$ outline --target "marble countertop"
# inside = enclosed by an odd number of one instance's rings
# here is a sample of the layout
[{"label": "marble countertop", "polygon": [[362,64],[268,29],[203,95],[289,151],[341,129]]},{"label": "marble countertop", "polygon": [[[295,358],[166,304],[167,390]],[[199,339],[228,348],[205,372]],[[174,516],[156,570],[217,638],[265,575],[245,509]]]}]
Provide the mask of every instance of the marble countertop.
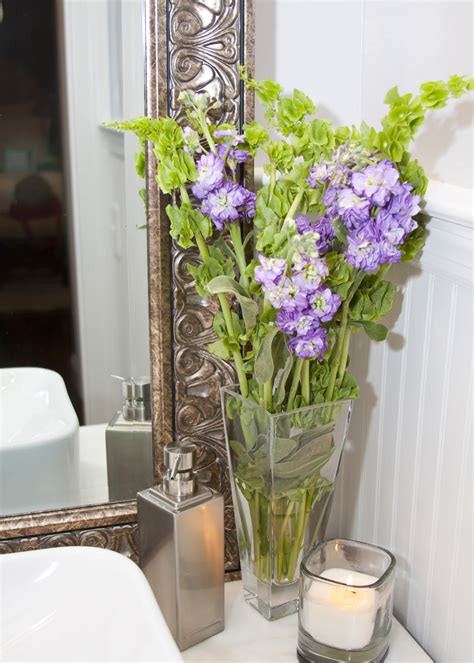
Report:
[{"label": "marble countertop", "polygon": [[[244,601],[241,582],[228,582],[225,587],[226,617],[226,627],[224,631],[187,650],[182,653],[184,662],[199,661],[203,663],[229,663],[233,662],[248,663],[256,663],[277,662],[296,663],[297,621],[297,614],[271,622],[262,617],[255,609]],[[385,663],[426,663],[432,660],[400,624],[395,618],[392,627],[390,648]]]}]

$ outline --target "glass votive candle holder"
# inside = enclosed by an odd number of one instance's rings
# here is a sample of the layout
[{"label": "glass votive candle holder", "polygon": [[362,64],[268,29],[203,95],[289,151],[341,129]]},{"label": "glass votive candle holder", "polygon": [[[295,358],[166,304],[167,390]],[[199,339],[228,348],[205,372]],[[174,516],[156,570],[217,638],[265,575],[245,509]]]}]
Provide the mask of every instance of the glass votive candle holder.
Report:
[{"label": "glass votive candle holder", "polygon": [[349,540],[333,539],[320,544],[307,553],[301,564],[299,614],[298,657],[299,663],[342,661],[354,663],[379,662],[383,660],[388,650],[392,615],[395,558],[391,553],[377,546]]}]

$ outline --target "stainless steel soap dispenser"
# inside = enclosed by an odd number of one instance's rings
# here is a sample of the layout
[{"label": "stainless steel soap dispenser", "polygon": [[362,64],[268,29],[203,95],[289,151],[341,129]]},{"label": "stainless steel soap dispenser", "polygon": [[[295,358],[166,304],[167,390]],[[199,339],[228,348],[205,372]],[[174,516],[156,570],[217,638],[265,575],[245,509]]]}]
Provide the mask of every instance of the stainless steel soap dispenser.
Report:
[{"label": "stainless steel soap dispenser", "polygon": [[130,499],[135,499],[137,492],[154,484],[153,470],[153,453],[151,411],[151,393],[149,377],[134,378],[122,379],[122,392],[124,401],[122,410],[115,414],[106,429],[106,451],[109,497],[110,501],[118,501]]},{"label": "stainless steel soap dispenser", "polygon": [[200,485],[194,472],[196,449],[195,445],[188,444],[181,446],[167,446],[164,450],[164,462],[167,469],[161,485],[140,492],[137,497],[139,557],[140,565],[148,580],[170,629],[181,651],[223,630],[224,626],[224,508],[223,497],[209,488]]}]

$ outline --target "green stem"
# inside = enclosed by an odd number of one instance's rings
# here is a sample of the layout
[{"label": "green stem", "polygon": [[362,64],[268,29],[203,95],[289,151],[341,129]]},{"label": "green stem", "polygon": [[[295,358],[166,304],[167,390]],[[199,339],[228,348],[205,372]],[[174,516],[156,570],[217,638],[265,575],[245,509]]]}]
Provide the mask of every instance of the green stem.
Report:
[{"label": "green stem", "polygon": [[272,168],[270,175],[269,190],[268,205],[270,205],[273,195],[276,183],[276,175],[275,168]]},{"label": "green stem", "polygon": [[[365,272],[359,272],[356,276],[346,299],[343,304],[341,318],[341,322],[334,352],[334,357],[327,389],[325,395],[325,401],[329,403],[333,398],[336,379],[340,370],[344,346],[346,346],[346,354],[348,351],[349,343],[349,339],[345,340],[346,331],[348,323],[349,306],[352,299],[365,276]],[[347,362],[347,353],[344,360],[344,372]]]},{"label": "green stem", "polygon": [[293,408],[294,402],[299,384],[302,370],[303,360],[299,358],[295,361],[295,365],[292,382],[290,389],[289,397],[288,402],[288,412]]},{"label": "green stem", "polygon": [[254,564],[257,569],[257,576],[260,565],[260,546],[259,519],[260,521],[259,514],[260,509],[259,506],[259,495],[256,490],[253,503],[253,524],[254,546]]},{"label": "green stem", "polygon": [[264,393],[263,394],[264,406],[267,412],[271,412],[272,408],[272,399],[273,381],[271,377],[264,385],[263,388]]},{"label": "green stem", "polygon": [[285,515],[282,525],[281,532],[281,540],[283,540],[283,537],[285,532],[291,515],[295,505],[295,501],[290,501],[287,509]]},{"label": "green stem", "polygon": [[303,361],[302,372],[301,377],[302,391],[302,395],[306,405],[310,405],[310,360],[308,359]]},{"label": "green stem", "polygon": [[[293,218],[297,211],[304,193],[304,191],[300,190],[295,197],[293,201],[283,222],[282,227],[283,228],[285,224],[288,220]],[[282,246],[287,239],[287,235],[283,235],[281,239],[277,242],[275,242],[273,249],[274,254]]]},{"label": "green stem", "polygon": [[300,190],[295,197],[289,209],[284,221],[285,222],[290,219],[292,219],[297,211],[304,193],[304,191]]},{"label": "green stem", "polygon": [[[244,368],[242,356],[240,351],[235,350],[232,354],[234,364],[237,374],[241,394],[244,398],[248,396],[248,383],[246,374]],[[232,317],[230,306],[224,293],[218,294],[218,298],[228,333],[231,338],[236,339],[235,331],[233,326]],[[196,230],[195,237],[196,241],[202,261],[206,260],[209,256],[208,248],[201,234]]]},{"label": "green stem", "polygon": [[180,189],[180,194],[182,202],[188,206],[191,207],[191,202],[187,191],[185,186],[181,185],[179,191]]},{"label": "green stem", "polygon": [[336,379],[340,364],[343,344],[347,325],[349,305],[349,298],[343,303],[341,323],[336,343],[334,361],[332,366],[327,389],[325,396],[325,401],[330,402],[333,397]]},{"label": "green stem", "polygon": [[[312,539],[309,547],[312,548],[314,547],[318,539],[319,531],[323,521],[331,496],[333,486],[332,484],[331,490],[327,491],[326,501],[321,511],[318,521],[314,530]],[[323,495],[320,495],[319,499],[323,498],[324,492]]]},{"label": "green stem", "polygon": [[350,341],[351,334],[352,330],[350,326],[347,326],[344,336],[342,347],[340,364],[339,367],[336,383],[338,387],[342,384],[347,365],[349,349]]},{"label": "green stem", "polygon": [[306,503],[307,493],[304,493],[299,508],[300,506],[296,528],[295,536],[293,538],[290,557],[288,565],[288,581],[292,581],[295,573],[298,557],[300,553],[302,541],[304,535],[306,516]]},{"label": "green stem", "polygon": [[249,281],[246,272],[247,266],[245,257],[245,253],[242,241],[240,224],[234,223],[228,225],[233,245],[240,274],[241,282],[244,288],[248,291]]},{"label": "green stem", "polygon": [[201,111],[199,115],[200,117],[200,122],[201,128],[206,139],[212,152],[217,153],[216,146],[214,141],[209,130],[209,129],[204,112]]}]

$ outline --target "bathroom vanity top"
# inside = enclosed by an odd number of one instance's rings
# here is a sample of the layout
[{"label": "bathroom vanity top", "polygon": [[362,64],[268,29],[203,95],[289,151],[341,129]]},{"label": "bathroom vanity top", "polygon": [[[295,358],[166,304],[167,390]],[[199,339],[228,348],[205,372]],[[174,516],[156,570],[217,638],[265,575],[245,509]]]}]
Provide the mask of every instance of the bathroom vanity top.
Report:
[{"label": "bathroom vanity top", "polygon": [[[252,607],[243,600],[242,582],[230,582],[225,585],[226,627],[223,632],[187,650],[182,653],[184,661],[200,661],[204,663],[222,662],[257,663],[275,662],[288,663],[296,663],[297,621],[297,614],[271,622],[267,621]],[[385,663],[426,663],[432,660],[400,624],[396,619],[393,620],[390,648]]]}]

